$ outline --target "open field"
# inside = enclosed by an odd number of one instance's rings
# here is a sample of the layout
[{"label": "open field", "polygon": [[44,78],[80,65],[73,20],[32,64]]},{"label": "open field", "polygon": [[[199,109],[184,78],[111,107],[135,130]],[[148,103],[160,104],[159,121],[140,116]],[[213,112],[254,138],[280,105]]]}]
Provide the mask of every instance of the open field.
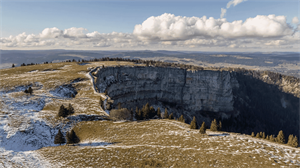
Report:
[{"label": "open field", "polygon": [[[166,167],[271,167],[288,166],[295,167],[300,166],[300,149],[293,148],[250,137],[251,136],[231,133],[227,136],[211,136],[199,134],[198,130],[192,130],[187,127],[190,125],[172,120],[152,120],[140,122],[123,122],[101,121],[80,122],[73,128],[81,140],[80,146],[70,146],[46,147],[37,151],[53,165],[57,163],[69,167],[142,167],[152,165]],[[208,134],[213,134],[214,132],[207,131]],[[216,132],[220,135],[224,132]]]}]

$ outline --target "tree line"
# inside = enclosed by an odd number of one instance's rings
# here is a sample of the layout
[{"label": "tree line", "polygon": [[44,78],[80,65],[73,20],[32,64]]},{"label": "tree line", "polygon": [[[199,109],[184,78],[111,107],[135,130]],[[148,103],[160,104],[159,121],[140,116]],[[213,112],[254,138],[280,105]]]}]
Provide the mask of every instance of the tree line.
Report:
[{"label": "tree line", "polygon": [[285,144],[285,143],[288,145],[294,147],[298,147],[299,145],[297,136],[295,136],[291,134],[288,138],[288,142],[286,143],[285,137],[285,136],[282,130],[280,130],[277,136],[278,137],[276,137],[272,135],[268,135],[266,136],[265,132],[259,132],[255,135],[254,131],[253,133],[252,131],[251,136],[257,138],[264,139],[268,140],[272,142],[276,142],[281,144]]}]

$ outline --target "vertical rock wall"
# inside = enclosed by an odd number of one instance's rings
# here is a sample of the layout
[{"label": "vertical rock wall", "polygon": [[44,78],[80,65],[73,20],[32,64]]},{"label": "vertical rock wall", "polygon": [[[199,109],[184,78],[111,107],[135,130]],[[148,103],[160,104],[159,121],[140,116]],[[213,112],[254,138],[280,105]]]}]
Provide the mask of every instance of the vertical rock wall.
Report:
[{"label": "vertical rock wall", "polygon": [[154,99],[163,102],[175,103],[178,106],[184,107],[185,110],[194,111],[228,112],[233,110],[233,100],[232,87],[238,87],[237,81],[233,78],[231,73],[223,71],[224,72],[216,71],[189,71],[185,69],[173,68],[151,67],[108,67],[98,71],[96,85],[101,92],[104,92],[106,88],[109,95],[116,103],[120,102],[123,103],[129,101],[150,99]]}]

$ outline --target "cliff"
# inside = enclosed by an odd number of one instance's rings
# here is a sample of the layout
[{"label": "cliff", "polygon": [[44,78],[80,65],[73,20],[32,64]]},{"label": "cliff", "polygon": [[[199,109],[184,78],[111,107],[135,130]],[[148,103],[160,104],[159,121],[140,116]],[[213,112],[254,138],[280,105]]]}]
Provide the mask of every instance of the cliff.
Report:
[{"label": "cliff", "polygon": [[[116,108],[118,103],[121,103],[122,107],[130,108],[141,107],[148,102],[155,107],[166,108],[177,118],[181,115],[185,117],[187,122],[190,122],[193,116],[196,116],[198,123],[204,121],[208,123],[214,118],[221,120],[225,123],[224,128],[231,131],[245,132],[256,131],[268,131],[274,134],[284,127],[287,131],[295,134],[299,134],[298,129],[299,113],[298,115],[299,99],[297,96],[299,93],[299,80],[291,80],[283,75],[275,76],[269,73],[262,72],[248,71],[239,72],[233,71],[223,71],[203,70],[195,71],[178,68],[148,67],[136,66],[134,67],[109,67],[100,69],[95,73],[96,79],[96,86],[101,93],[107,90],[109,96],[114,102],[111,107]],[[286,120],[280,121],[283,117]],[[260,122],[262,124],[254,124]]]}]

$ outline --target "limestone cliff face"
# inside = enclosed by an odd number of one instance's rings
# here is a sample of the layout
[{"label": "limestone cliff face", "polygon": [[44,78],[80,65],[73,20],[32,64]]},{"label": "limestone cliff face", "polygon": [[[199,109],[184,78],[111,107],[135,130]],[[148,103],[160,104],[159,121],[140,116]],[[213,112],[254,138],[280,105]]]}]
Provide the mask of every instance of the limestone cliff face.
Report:
[{"label": "limestone cliff face", "polygon": [[194,71],[177,68],[149,67],[136,66],[134,67],[122,67],[108,67],[97,70],[94,74],[96,78],[95,85],[100,92],[107,90],[109,96],[113,101],[112,108],[117,108],[117,104],[120,102],[122,107],[135,109],[135,107],[142,108],[147,102],[156,109],[160,107],[163,112],[165,107],[177,118],[182,114],[188,124],[195,115],[199,125],[203,121],[209,124],[211,120],[215,118],[222,121],[224,130],[244,133],[259,132],[263,131],[276,135],[280,129],[288,134],[300,135],[298,127],[299,121],[299,83],[299,79],[290,79],[289,77],[265,72],[247,71],[222,71],[206,70]]},{"label": "limestone cliff face", "polygon": [[119,102],[123,103],[129,101],[148,99],[155,99],[164,102],[176,103],[177,106],[180,105],[186,110],[193,111],[229,112],[234,110],[233,103],[232,87],[238,87],[238,83],[231,73],[223,71],[224,72],[216,71],[189,71],[185,69],[173,68],[151,67],[108,67],[97,72],[97,79],[96,83],[100,92],[104,92],[106,88],[110,97],[118,103]]}]

